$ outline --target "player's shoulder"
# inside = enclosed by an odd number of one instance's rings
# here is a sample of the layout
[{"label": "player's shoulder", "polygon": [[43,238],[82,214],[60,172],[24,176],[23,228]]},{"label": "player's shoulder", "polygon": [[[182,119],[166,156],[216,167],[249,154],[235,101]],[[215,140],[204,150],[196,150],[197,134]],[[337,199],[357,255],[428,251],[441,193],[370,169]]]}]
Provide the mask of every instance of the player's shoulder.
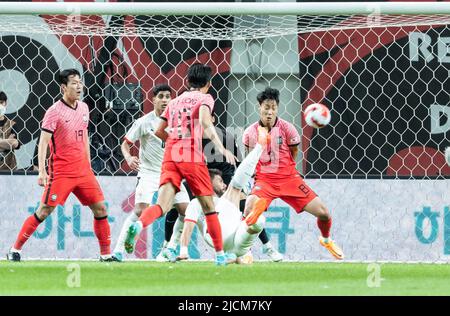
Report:
[{"label": "player's shoulder", "polygon": [[64,104],[63,104],[61,100],[59,100],[54,103],[48,108],[46,109],[46,113],[47,117],[49,115],[55,116],[53,115],[58,115],[63,109]]},{"label": "player's shoulder", "polygon": [[250,125],[245,129],[244,134],[252,133],[256,131],[259,124],[259,120],[258,122],[256,122]]},{"label": "player's shoulder", "polygon": [[279,117],[276,119],[278,119],[278,123],[280,127],[287,128],[294,128],[294,125],[290,122]]},{"label": "player's shoulder", "polygon": [[89,111],[89,107],[85,102],[81,101],[77,101],[77,105],[80,109]]},{"label": "player's shoulder", "polygon": [[150,111],[152,112],[147,113],[135,120],[135,123],[139,124],[148,123],[157,119],[159,119],[156,115],[154,111]]}]

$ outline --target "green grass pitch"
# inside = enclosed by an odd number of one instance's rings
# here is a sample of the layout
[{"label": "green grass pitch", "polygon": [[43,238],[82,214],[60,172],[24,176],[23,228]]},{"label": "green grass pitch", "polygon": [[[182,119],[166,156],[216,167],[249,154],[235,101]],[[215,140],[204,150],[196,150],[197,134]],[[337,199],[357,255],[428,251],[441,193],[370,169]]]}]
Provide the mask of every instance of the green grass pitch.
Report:
[{"label": "green grass pitch", "polygon": [[273,296],[330,295],[450,295],[450,264],[380,264],[379,270],[381,279],[379,288],[368,286],[367,278],[372,279],[366,263],[302,263],[286,262],[280,263],[256,262],[252,265],[231,265],[224,267],[217,267],[211,262],[187,262],[172,264],[147,261],[136,261],[120,263],[106,263],[86,261],[26,261],[18,263],[0,261],[0,295],[140,295],[163,296],[244,296]]}]

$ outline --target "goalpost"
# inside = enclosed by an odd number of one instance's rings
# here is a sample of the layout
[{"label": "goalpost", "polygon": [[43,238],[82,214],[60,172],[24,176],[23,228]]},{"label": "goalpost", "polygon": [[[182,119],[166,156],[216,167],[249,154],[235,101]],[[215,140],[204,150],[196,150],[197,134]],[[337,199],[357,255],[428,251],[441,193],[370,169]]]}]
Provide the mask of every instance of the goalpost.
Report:
[{"label": "goalpost", "polygon": [[[167,82],[178,95],[185,87],[185,72],[191,63],[200,62],[211,64],[215,72],[211,92],[216,99],[215,110],[219,125],[235,136],[240,149],[243,130],[258,119],[256,94],[269,85],[281,90],[280,117],[293,123],[302,135],[298,168],[308,183],[326,203],[333,217],[332,237],[342,246],[348,260],[446,262],[450,253],[449,168],[442,153],[449,144],[450,114],[450,3],[435,2],[271,3],[39,3],[0,2],[0,89],[8,95],[7,117],[14,120],[21,146],[15,152],[19,168],[0,171],[0,252],[6,253],[26,215],[33,212],[42,194],[33,171],[40,123],[46,109],[61,96],[56,76],[61,69],[76,68],[82,73],[86,87],[83,98],[91,110],[90,134],[93,167],[105,192],[111,216],[112,240],[114,244],[124,219],[133,207],[135,179],[121,156],[120,143],[125,132],[136,118],[152,109],[151,90],[154,85]],[[89,212],[72,197],[44,223],[25,247],[24,256],[40,258],[92,258],[98,253]],[[267,214],[267,229],[275,246],[290,260],[330,260],[329,255],[318,244],[318,231],[313,217],[303,214],[298,216],[283,202],[275,201]],[[315,102],[325,104],[332,111],[331,125],[316,131],[303,123],[302,109]],[[137,258],[152,258],[158,253],[163,237],[163,221],[157,221],[137,245]],[[195,235],[191,255],[195,258],[208,258],[213,255]],[[262,258],[260,242],[256,241],[253,251],[256,258]]]}]

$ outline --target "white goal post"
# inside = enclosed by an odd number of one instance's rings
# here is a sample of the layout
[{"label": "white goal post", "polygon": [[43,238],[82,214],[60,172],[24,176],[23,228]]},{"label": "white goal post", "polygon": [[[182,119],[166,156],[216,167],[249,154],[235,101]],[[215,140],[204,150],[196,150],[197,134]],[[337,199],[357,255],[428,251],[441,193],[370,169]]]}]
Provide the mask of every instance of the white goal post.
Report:
[{"label": "white goal post", "polygon": [[[0,171],[0,254],[7,251],[27,214],[34,210],[42,192],[35,182],[36,147],[40,123],[46,109],[61,96],[56,77],[61,69],[76,68],[82,73],[86,88],[83,98],[91,110],[90,134],[93,168],[98,175],[110,209],[113,244],[127,214],[133,207],[135,178],[120,154],[120,144],[125,132],[137,117],[152,110],[152,86],[166,82],[172,87],[174,97],[185,89],[184,77],[188,66],[196,62],[209,63],[215,72],[211,93],[216,100],[215,111],[219,125],[234,135],[240,148],[243,129],[258,120],[256,95],[268,85],[281,90],[279,116],[293,123],[302,135],[298,168],[308,183],[326,203],[333,217],[332,235],[343,248],[349,260],[417,261],[426,262],[447,261],[450,254],[450,205],[448,201],[450,167],[445,163],[444,150],[450,143],[450,2],[270,2],[152,3],[0,2],[0,88],[8,97],[7,118],[15,122],[14,132],[21,145],[14,152],[17,164]],[[89,212],[72,196],[37,232],[25,249],[25,257],[80,258],[95,257],[97,249]],[[276,200],[267,214],[267,229],[278,250],[291,260],[328,260],[330,256],[318,245],[315,219],[305,214],[297,216],[286,203]],[[331,109],[332,122],[323,129],[313,129],[304,124],[302,109],[315,102],[324,104]],[[160,248],[163,236],[163,221],[158,221],[140,241],[137,258],[153,258]],[[193,257],[210,258],[211,253],[196,236],[192,252]],[[253,250],[256,258],[264,258],[258,240]]]}]

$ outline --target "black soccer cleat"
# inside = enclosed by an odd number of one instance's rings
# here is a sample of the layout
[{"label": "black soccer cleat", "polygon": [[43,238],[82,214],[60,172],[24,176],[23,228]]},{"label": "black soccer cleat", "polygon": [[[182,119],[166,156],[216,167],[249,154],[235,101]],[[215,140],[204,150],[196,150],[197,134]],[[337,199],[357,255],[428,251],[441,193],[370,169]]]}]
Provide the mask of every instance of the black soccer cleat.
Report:
[{"label": "black soccer cleat", "polygon": [[14,252],[10,250],[9,251],[6,256],[8,261],[20,262],[21,261],[21,257],[19,252]]}]

